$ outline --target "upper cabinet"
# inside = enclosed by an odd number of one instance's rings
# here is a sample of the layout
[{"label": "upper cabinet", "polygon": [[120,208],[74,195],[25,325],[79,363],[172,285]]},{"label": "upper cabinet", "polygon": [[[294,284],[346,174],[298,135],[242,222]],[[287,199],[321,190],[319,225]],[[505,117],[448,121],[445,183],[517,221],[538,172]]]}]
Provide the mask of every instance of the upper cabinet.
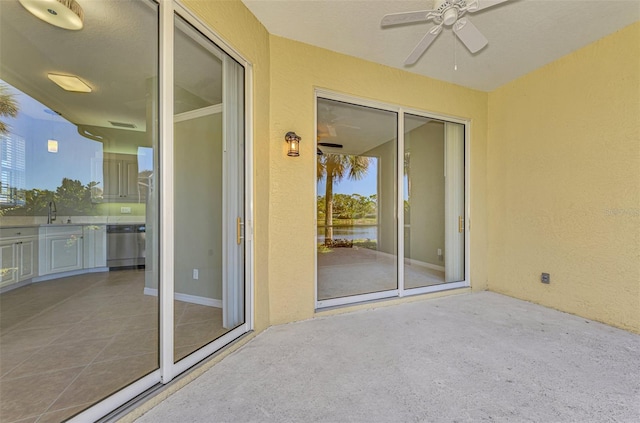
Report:
[{"label": "upper cabinet", "polygon": [[122,154],[114,153],[104,153],[103,171],[104,175],[104,183],[103,200],[109,202],[131,202],[140,203],[145,201],[146,190],[139,185],[138,170],[138,162],[137,155]]}]

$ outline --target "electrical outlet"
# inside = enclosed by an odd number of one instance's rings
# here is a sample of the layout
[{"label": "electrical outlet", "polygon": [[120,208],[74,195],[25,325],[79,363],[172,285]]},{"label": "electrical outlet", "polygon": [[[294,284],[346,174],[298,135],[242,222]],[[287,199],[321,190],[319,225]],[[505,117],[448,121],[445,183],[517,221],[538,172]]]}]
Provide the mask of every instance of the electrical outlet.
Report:
[{"label": "electrical outlet", "polygon": [[193,278],[194,280],[198,280],[199,278],[199,270],[197,269],[193,269]]},{"label": "electrical outlet", "polygon": [[442,255],[442,249],[438,248],[437,251],[437,255],[440,256]]},{"label": "electrical outlet", "polygon": [[121,214],[130,214],[131,212],[131,207],[121,207],[121,211],[120,209]]},{"label": "electrical outlet", "polygon": [[551,283],[550,282],[550,274],[548,273],[542,273],[541,276],[541,282],[547,284]]}]

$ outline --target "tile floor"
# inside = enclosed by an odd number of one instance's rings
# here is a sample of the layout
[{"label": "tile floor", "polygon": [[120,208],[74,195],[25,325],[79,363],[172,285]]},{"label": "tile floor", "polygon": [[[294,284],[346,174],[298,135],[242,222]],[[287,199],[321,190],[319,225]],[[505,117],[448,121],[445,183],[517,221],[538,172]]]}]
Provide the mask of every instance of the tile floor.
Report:
[{"label": "tile floor", "polygon": [[[335,248],[328,252],[318,253],[318,298],[322,300],[395,289],[397,288],[396,277],[397,272],[395,256],[364,248]],[[444,272],[436,270],[415,264],[410,264],[407,260],[405,264],[405,288],[414,288],[435,285],[444,283],[445,277]]]},{"label": "tile floor", "polygon": [[[17,422],[41,423],[62,421],[154,370],[158,367],[158,297],[144,295],[144,270],[124,270],[120,271],[88,274],[33,284],[0,294],[0,421],[4,423]],[[222,309],[175,301],[175,358],[180,359],[226,332],[222,325]]]}]

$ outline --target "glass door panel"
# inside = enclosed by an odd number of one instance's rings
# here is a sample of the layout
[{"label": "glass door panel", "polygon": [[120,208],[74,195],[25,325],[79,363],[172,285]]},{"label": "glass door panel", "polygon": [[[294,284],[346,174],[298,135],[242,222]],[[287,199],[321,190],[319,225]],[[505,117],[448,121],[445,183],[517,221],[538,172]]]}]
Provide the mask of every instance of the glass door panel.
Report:
[{"label": "glass door panel", "polygon": [[397,289],[396,185],[395,180],[397,149],[396,129],[397,113],[325,99],[318,99],[317,216],[318,270],[317,281],[319,301],[376,293]]},{"label": "glass door panel", "polygon": [[420,116],[406,114],[404,124],[404,173],[403,190],[404,212],[404,288],[410,289],[464,280],[464,125],[440,121]]},{"label": "glass door panel", "polygon": [[[32,15],[16,1],[0,3],[0,25],[1,99],[15,105],[16,114],[2,115],[0,119],[7,126],[0,130],[0,244],[2,248],[0,302],[0,421],[63,421],[159,369],[157,271],[157,179],[158,5],[153,1],[83,2],[85,19],[82,31],[67,31],[49,24]],[[50,80],[50,73],[74,76],[92,91],[81,93],[65,90]]]},{"label": "glass door panel", "polygon": [[175,77],[174,100],[174,151],[175,243],[174,360],[177,361],[216,339],[244,322],[244,244],[241,231],[244,220],[243,209],[243,150],[243,69],[206,38],[180,18],[176,17],[174,73]]}]

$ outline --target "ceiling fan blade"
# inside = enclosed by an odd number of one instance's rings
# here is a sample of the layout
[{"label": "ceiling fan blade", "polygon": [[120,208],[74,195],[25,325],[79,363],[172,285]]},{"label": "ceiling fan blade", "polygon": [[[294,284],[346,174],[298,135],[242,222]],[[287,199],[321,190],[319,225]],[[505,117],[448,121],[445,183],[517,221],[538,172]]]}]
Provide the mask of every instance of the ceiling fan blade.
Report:
[{"label": "ceiling fan blade", "polygon": [[458,37],[471,53],[475,53],[483,48],[488,44],[488,40],[484,36],[467,18],[460,18],[453,26],[453,30],[457,37]]},{"label": "ceiling fan blade", "polygon": [[438,25],[431,28],[425,35],[407,58],[404,63],[406,65],[414,65],[440,33],[442,30],[442,25]]},{"label": "ceiling fan blade", "polygon": [[382,19],[381,24],[382,27],[417,22],[423,22],[428,20],[432,17],[432,10],[423,10],[421,11],[405,12],[390,14],[385,15]]},{"label": "ceiling fan blade", "polygon": [[318,142],[318,145],[326,147],[335,148],[339,148],[339,149],[343,148],[343,146],[342,144],[323,142]]},{"label": "ceiling fan blade", "polygon": [[509,0],[472,0],[468,5],[468,11],[472,13],[481,10],[497,5],[504,2]]}]

